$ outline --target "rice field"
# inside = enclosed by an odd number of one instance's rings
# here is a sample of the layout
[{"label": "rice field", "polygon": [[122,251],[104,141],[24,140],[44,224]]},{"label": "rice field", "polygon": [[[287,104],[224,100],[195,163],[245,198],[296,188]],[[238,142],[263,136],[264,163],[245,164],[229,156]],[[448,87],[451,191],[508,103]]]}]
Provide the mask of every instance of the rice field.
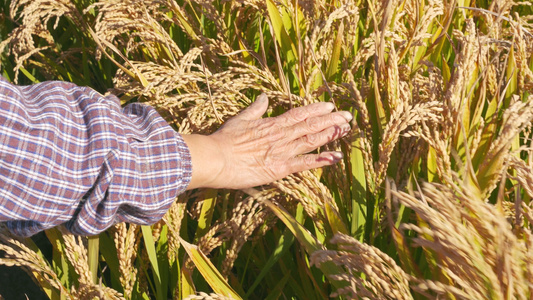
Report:
[{"label": "rice field", "polygon": [[77,237],[58,227],[45,232],[52,255],[46,256],[33,240],[12,236],[0,223],[0,264],[26,269],[50,299],[533,299],[533,143],[533,5],[530,1],[488,0],[215,0],[0,0],[0,33],[1,75],[19,85],[48,80],[63,80],[118,95],[124,104],[136,101],[154,106],[177,132],[210,134],[265,92],[270,100],[269,116],[276,116],[291,108],[321,101],[332,101],[338,110],[351,111],[354,116],[351,135],[319,150],[342,150],[345,159],[336,166],[294,174],[268,185],[245,190],[193,190],[180,195],[163,219],[150,227],[120,223],[98,236]]}]

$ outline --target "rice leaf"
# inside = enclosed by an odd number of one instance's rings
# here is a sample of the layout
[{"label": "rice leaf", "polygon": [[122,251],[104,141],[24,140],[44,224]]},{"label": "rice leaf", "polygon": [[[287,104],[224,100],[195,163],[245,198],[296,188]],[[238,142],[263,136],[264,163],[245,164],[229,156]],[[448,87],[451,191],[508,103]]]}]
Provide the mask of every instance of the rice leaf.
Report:
[{"label": "rice leaf", "polygon": [[93,235],[95,236],[88,236],[88,260],[89,270],[91,273],[93,283],[96,284],[98,283],[98,274],[99,252],[99,248],[100,240],[98,235]]},{"label": "rice leaf", "polygon": [[508,83],[505,96],[506,102],[506,106],[510,105],[509,104],[510,99],[512,95],[516,94],[518,87],[518,71],[517,66],[515,60],[514,49],[511,45],[507,61],[506,76]]},{"label": "rice leaf", "polygon": [[487,124],[483,130],[480,142],[472,161],[473,167],[477,170],[481,164],[482,164],[490,146],[495,138],[497,137],[498,127],[496,122],[498,106],[498,100],[495,98],[490,101],[485,114],[484,119],[486,124]]},{"label": "rice leaf", "polygon": [[347,228],[339,214],[339,212],[333,207],[331,203],[325,201],[324,208],[329,225],[333,233],[334,234],[339,233],[348,234],[348,232]]},{"label": "rice leaf", "polygon": [[202,208],[200,214],[198,218],[198,225],[196,233],[196,239],[202,237],[209,229],[213,216],[214,210],[217,200],[218,190],[214,189],[206,189],[203,196],[204,198],[202,202]]},{"label": "rice leaf", "polygon": [[[176,5],[173,6],[173,10],[172,11],[177,19],[178,19],[179,23],[184,30],[193,40],[197,40],[199,39],[196,33],[183,14],[180,8]],[[175,1],[171,3],[175,4]]]},{"label": "rice leaf", "polygon": [[120,276],[119,265],[119,261],[116,249],[116,245],[115,245],[113,240],[107,232],[101,234],[99,239],[100,241],[100,253],[108,268],[110,272],[111,284],[114,287],[122,287],[119,280]]},{"label": "rice leaf", "polygon": [[163,288],[161,284],[161,279],[156,249],[155,248],[155,243],[153,239],[152,231],[151,226],[142,225],[141,228],[143,238],[146,249],[150,263],[153,274],[154,274],[155,286],[157,297],[156,299],[161,300],[165,299]]},{"label": "rice leaf", "polygon": [[338,66],[342,47],[344,30],[344,23],[340,22],[336,38],[333,45],[333,49],[331,57],[326,74],[326,79],[329,81],[333,80],[335,75],[337,74]]},{"label": "rice leaf", "polygon": [[[277,7],[272,0],[268,0],[266,1],[268,13],[270,18],[275,35],[275,37],[283,52],[286,56],[287,62],[289,66],[293,65],[297,55],[296,47],[293,41],[287,32],[287,29],[284,25],[283,18],[279,11]],[[287,15],[286,11],[284,15]]]},{"label": "rice leaf", "polygon": [[[269,207],[274,213],[287,227],[295,236],[296,238],[304,248],[309,255],[316,251],[324,249],[324,246],[302,225],[296,221],[297,220],[284,209],[268,200],[264,200],[265,205]],[[339,267],[332,263],[325,263],[320,266],[320,268],[325,275],[343,274],[345,272]],[[333,281],[332,284],[338,288],[346,287],[346,282],[342,281]]]},{"label": "rice leaf", "polygon": [[352,144],[350,156],[350,165],[352,178],[351,191],[352,192],[351,199],[352,197],[351,204],[352,208],[351,219],[350,234],[362,242],[365,223],[366,201],[367,185],[365,173],[365,168],[363,160],[363,155],[361,142],[361,138],[356,138]]},{"label": "rice leaf", "polygon": [[321,244],[318,241],[308,230],[295,220],[293,216],[289,214],[286,210],[281,207],[276,205],[268,200],[264,200],[265,205],[269,207],[274,213],[287,227],[295,236],[308,252],[311,253],[318,250],[322,250],[323,248]]},{"label": "rice leaf", "polygon": [[193,283],[191,271],[187,268],[183,266],[181,269],[180,276],[180,287],[179,292],[181,296],[180,299],[182,299],[186,298],[191,295],[195,294],[194,281]]},{"label": "rice leaf", "polygon": [[39,82],[28,70],[23,67],[21,67],[20,70],[23,74],[34,83],[39,83]]},{"label": "rice leaf", "polygon": [[447,86],[451,78],[451,71],[447,63],[443,57],[442,58],[442,70],[441,68],[443,80],[444,86]]},{"label": "rice leaf", "polygon": [[265,299],[266,300],[273,300],[280,299],[281,296],[284,290],[285,285],[287,284],[292,275],[292,271],[290,269],[289,271],[285,273],[285,274],[272,289],[270,293]]},{"label": "rice leaf", "polygon": [[170,267],[168,258],[165,254],[169,251],[168,246],[168,229],[167,225],[162,225],[158,240],[156,244],[156,252],[158,263],[161,286],[164,291],[163,291],[165,298],[167,295],[167,288],[166,288],[169,284],[169,276],[170,278],[169,271]]},{"label": "rice leaf", "polygon": [[252,285],[248,289],[245,298],[249,297],[267,274],[278,260],[286,253],[294,242],[294,235],[290,233],[287,228],[280,237],[276,246],[272,254],[267,261],[261,270],[261,271],[254,281]]},{"label": "rice leaf", "polygon": [[[43,280],[43,277],[41,273],[31,269],[31,273],[33,277],[38,283],[40,287],[43,291],[49,298],[53,300],[58,299],[65,299],[67,296],[59,294],[61,293],[51,286],[47,280]],[[30,249],[38,255],[44,259],[47,260],[42,252],[31,238],[26,238],[23,243]],[[54,251],[54,259],[56,256]],[[50,229],[53,230],[55,229]]]},{"label": "rice leaf", "polygon": [[428,151],[427,164],[427,177],[429,182],[434,182],[437,178],[437,156],[436,151],[433,147],[429,147]]},{"label": "rice leaf", "polygon": [[218,294],[235,299],[242,299],[231,287],[207,257],[199,250],[197,246],[189,243],[180,238],[180,242],[183,247],[195,265],[198,270],[202,275],[204,279],[208,282],[209,286]]},{"label": "rice leaf", "polygon": [[73,284],[70,281],[71,275],[75,273],[74,271],[68,262],[66,256],[64,255],[65,247],[63,240],[62,240],[60,231],[56,228],[52,228],[45,231],[45,233],[53,248],[53,254],[52,261],[54,270],[58,276],[61,282],[65,286],[70,286]]}]

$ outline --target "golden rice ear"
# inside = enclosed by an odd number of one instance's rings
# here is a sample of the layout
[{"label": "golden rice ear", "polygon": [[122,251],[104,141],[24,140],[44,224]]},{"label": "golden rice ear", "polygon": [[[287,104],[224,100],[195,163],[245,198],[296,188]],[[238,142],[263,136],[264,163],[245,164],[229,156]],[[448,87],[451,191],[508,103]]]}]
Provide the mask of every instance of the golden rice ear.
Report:
[{"label": "golden rice ear", "polygon": [[[336,265],[341,267],[342,272],[338,274],[327,274],[329,279],[335,281],[344,281],[348,283],[345,287],[336,289],[330,296],[333,297],[342,297],[348,299],[364,298],[373,299],[392,299],[411,300],[413,298],[410,292],[409,281],[411,276],[404,271],[398,266],[394,260],[377,248],[361,242],[348,235],[338,233],[329,241],[336,246],[338,250],[319,250],[312,253],[310,257],[310,263],[319,267],[324,264],[333,262]],[[365,273],[364,277],[356,275],[360,272]]]},{"label": "golden rice ear", "polygon": [[8,232],[4,224],[0,224],[0,251],[4,252],[0,260],[0,264],[11,267],[22,267],[29,275],[33,277],[48,297],[51,298],[59,293],[71,299],[73,299],[68,287],[65,287],[56,273],[43,256],[43,255],[37,247],[30,239],[21,239],[14,236]]},{"label": "golden rice ear", "polygon": [[225,296],[223,295],[212,293],[206,294],[208,293],[201,292],[195,295],[191,295],[183,299],[184,300],[232,300],[235,298]]},{"label": "golden rice ear", "polygon": [[[15,64],[13,82],[18,83],[18,77],[20,69],[34,80],[29,72],[24,69],[24,64],[36,58],[41,61],[43,52],[49,49],[56,49],[54,37],[48,28],[51,26],[56,29],[61,18],[68,18],[74,25],[82,28],[83,24],[82,17],[80,13],[73,2],[68,0],[49,1],[43,0],[12,0],[9,6],[9,17],[14,20],[23,25],[17,27],[6,37],[1,37],[4,39],[0,44],[0,53],[3,53],[7,46],[8,53],[13,55]],[[46,73],[48,68],[43,68],[41,71]]]},{"label": "golden rice ear", "polygon": [[507,295],[522,295],[528,292],[528,272],[523,263],[529,252],[527,245],[529,241],[517,238],[505,215],[494,205],[484,202],[480,195],[464,186],[448,186],[426,183],[416,198],[404,192],[393,192],[401,203],[414,210],[419,219],[416,225],[405,223],[399,227],[403,230],[414,230],[418,237],[413,239],[413,243],[423,248],[427,254],[434,258],[430,261],[436,272],[442,273],[439,285],[418,280],[414,287],[417,291],[426,292],[430,291],[439,294],[450,293],[460,298],[476,299],[485,295],[492,295],[491,298],[498,298]]},{"label": "golden rice ear", "polygon": [[126,223],[121,222],[114,226],[114,240],[118,259],[120,275],[119,279],[123,289],[124,298],[131,299],[134,286],[137,280],[138,270],[135,266],[134,262],[137,257],[137,253],[140,240],[138,237],[139,230],[139,226],[132,224],[127,225]]}]

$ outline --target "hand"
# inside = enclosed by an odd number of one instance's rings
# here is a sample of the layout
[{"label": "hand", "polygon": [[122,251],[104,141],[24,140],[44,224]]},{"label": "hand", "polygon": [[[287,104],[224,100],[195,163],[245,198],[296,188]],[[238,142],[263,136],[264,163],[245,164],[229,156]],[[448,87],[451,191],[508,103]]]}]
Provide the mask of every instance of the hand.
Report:
[{"label": "hand", "polygon": [[269,183],[293,173],[334,164],[342,159],[342,152],[323,152],[319,154],[306,154],[321,146],[346,135],[351,130],[349,122],[352,118],[351,114],[345,111],[333,112],[334,104],[322,102],[292,109],[277,117],[267,118],[261,118],[268,108],[268,99],[263,93],[253,104],[236,116],[229,120],[216,132],[208,136],[192,134],[182,136],[190,149],[192,158],[193,174],[188,189],[192,189],[201,187],[242,189]]}]

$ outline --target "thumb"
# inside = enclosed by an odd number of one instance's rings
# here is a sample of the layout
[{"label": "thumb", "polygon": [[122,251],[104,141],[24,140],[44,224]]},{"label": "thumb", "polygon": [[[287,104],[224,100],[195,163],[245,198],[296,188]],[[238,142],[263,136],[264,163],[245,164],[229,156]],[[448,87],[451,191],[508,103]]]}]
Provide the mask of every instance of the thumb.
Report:
[{"label": "thumb", "polygon": [[236,119],[249,120],[256,120],[261,118],[266,111],[268,107],[268,97],[263,92],[250,106],[241,112],[236,116],[235,117]]}]

